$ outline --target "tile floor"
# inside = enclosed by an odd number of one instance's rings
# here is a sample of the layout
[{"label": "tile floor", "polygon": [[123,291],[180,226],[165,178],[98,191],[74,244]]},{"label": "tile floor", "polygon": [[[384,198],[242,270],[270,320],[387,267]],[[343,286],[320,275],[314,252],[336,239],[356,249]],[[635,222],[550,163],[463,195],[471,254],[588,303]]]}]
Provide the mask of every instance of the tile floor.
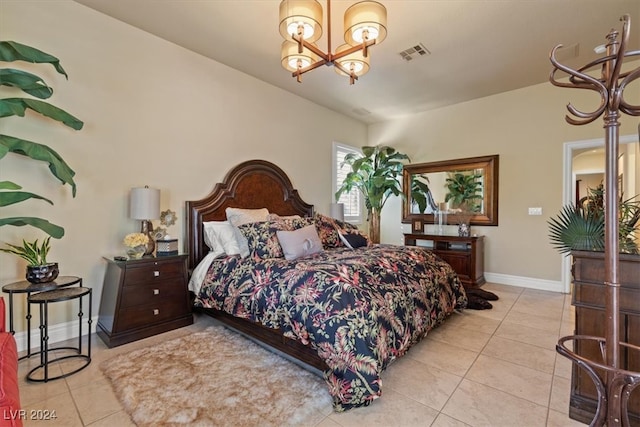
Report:
[{"label": "tile floor", "polygon": [[[560,336],[571,335],[573,328],[573,313],[569,295],[487,283],[483,288],[494,292],[500,296],[493,309],[481,311],[468,310],[454,315],[383,373],[384,395],[367,408],[360,408],[340,414],[330,413],[314,426],[319,427],[378,426],[578,426],[583,425],[567,417],[571,364],[555,352],[555,344]],[[48,426],[128,426],[133,424],[120,405],[99,368],[100,362],[117,354],[205,328],[215,321],[205,316],[197,316],[194,325],[109,350],[99,339],[92,335],[93,361],[86,369],[66,378],[46,383],[28,383],[24,379],[31,366],[38,364],[31,358],[20,362],[20,390],[23,407],[27,410],[55,410],[57,418],[51,421],[26,420],[25,426],[37,424]],[[55,369],[67,369],[62,366],[54,368],[50,375],[55,375]]]}]

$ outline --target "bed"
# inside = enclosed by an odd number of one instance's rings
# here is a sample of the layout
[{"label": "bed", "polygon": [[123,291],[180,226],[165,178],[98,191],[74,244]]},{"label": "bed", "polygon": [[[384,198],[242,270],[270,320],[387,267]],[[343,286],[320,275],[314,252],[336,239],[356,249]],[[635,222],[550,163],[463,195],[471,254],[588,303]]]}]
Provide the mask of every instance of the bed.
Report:
[{"label": "bed", "polygon": [[[203,199],[186,202],[189,267],[194,273],[189,285],[194,295],[194,308],[214,317],[225,324],[318,370],[322,371],[337,411],[368,405],[382,394],[381,372],[453,312],[466,306],[467,298],[458,277],[449,265],[424,248],[392,245],[372,245],[361,236],[355,227],[314,212],[314,206],[304,202],[285,173],[278,166],[263,160],[251,160],[238,165]],[[249,256],[231,255],[213,250],[208,225],[226,223],[229,210],[265,210],[269,212],[268,221],[250,221],[232,228],[247,239],[251,251]]]}]

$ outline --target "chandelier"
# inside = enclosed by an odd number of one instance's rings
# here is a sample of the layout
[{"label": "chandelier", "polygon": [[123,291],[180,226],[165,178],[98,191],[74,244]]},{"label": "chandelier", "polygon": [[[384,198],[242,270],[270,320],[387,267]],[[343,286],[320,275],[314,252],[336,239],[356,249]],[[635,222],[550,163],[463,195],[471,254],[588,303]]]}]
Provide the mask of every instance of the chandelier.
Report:
[{"label": "chandelier", "polygon": [[281,54],[282,66],[290,72],[301,83],[303,74],[324,65],[333,66],[338,74],[349,77],[350,84],[354,84],[357,79],[369,71],[369,47],[377,43],[381,43],[386,37],[386,9],[382,4],[375,1],[361,1],[354,4],[345,11],[344,20],[344,38],[346,43],[338,47],[333,54],[331,50],[331,1],[327,0],[327,52],[322,51],[315,43],[322,35],[323,10],[318,0],[284,0],[280,2],[279,13],[280,23],[279,32],[285,40],[282,45]]}]

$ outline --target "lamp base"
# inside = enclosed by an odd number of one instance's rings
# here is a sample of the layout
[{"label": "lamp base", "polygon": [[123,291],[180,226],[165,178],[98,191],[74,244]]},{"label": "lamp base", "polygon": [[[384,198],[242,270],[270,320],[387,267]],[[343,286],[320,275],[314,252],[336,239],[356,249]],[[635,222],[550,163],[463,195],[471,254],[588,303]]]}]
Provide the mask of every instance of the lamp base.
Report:
[{"label": "lamp base", "polygon": [[149,240],[146,246],[146,249],[143,255],[144,257],[153,256],[155,248],[155,241],[153,235],[153,226],[151,220],[142,220],[141,233],[147,235]]}]

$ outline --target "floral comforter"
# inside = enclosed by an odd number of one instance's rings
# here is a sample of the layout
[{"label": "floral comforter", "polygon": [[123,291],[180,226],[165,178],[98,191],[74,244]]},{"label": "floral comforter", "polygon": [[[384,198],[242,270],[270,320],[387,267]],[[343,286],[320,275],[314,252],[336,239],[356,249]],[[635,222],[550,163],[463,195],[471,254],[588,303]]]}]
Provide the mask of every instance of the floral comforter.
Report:
[{"label": "floral comforter", "polygon": [[283,258],[260,260],[235,256],[217,259],[211,265],[195,302],[196,307],[213,308],[284,331],[285,335],[311,345],[330,368],[324,374],[336,411],[367,405],[380,396],[382,388],[380,374],[393,360],[402,355],[457,308],[464,308],[468,300],[457,276],[450,266],[429,251],[418,247],[383,245],[355,249],[334,249],[293,261],[287,261]]}]

